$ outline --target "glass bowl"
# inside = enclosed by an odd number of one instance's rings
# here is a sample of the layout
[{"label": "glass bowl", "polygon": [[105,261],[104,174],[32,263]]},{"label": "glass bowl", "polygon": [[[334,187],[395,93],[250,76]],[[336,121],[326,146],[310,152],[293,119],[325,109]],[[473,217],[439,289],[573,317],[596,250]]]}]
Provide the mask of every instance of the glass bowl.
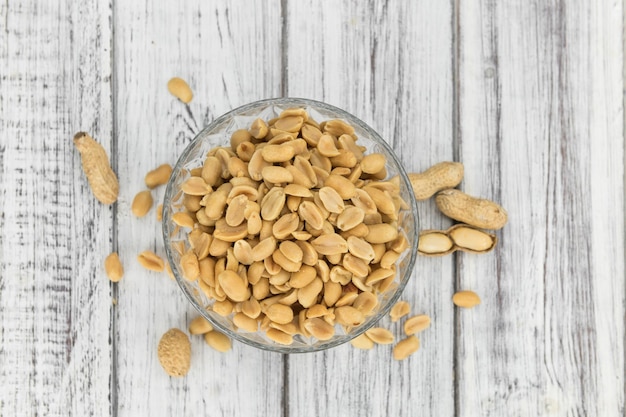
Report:
[{"label": "glass bowl", "polygon": [[[411,275],[416,257],[419,223],[416,203],[408,177],[400,161],[391,148],[373,129],[354,116],[336,107],[312,100],[295,98],[280,98],[257,101],[235,109],[216,119],[198,134],[183,152],[178,160],[168,183],[164,199],[162,220],[164,244],[169,264],[179,286],[192,305],[217,329],[233,339],[261,349],[284,353],[300,353],[318,351],[341,345],[358,336],[374,325],[386,314],[399,298]],[[399,212],[398,225],[408,242],[408,246],[396,263],[396,279],[385,291],[378,294],[378,303],[373,313],[361,324],[351,328],[335,325],[335,334],[330,340],[320,340],[294,335],[292,345],[282,345],[268,338],[263,331],[247,332],[238,329],[233,322],[233,314],[223,317],[210,309],[215,301],[206,296],[197,281],[191,282],[184,278],[180,266],[181,253],[175,248],[187,239],[187,230],[176,226],[172,220],[172,215],[183,209],[181,184],[190,177],[192,169],[201,167],[208,151],[217,146],[230,146],[230,136],[236,129],[248,129],[255,119],[260,118],[267,121],[278,116],[283,110],[295,107],[304,108],[311,118],[319,122],[332,119],[341,119],[353,126],[358,139],[357,143],[366,147],[366,154],[377,152],[385,155],[387,160],[387,178],[399,175],[400,195],[407,205]]]}]

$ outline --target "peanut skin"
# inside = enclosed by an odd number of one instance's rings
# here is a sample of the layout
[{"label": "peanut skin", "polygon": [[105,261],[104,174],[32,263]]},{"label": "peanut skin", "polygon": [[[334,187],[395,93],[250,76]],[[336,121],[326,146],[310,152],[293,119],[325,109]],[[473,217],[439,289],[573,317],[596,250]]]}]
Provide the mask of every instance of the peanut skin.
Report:
[{"label": "peanut skin", "polygon": [[454,162],[441,162],[434,165],[422,173],[412,173],[408,174],[415,196],[416,200],[425,200],[431,197],[439,191],[456,187],[462,181],[464,173],[464,167],[462,163]]},{"label": "peanut skin", "polygon": [[489,200],[477,198],[473,197],[455,189],[449,189],[439,192],[436,197],[435,201],[438,207],[443,214],[455,220],[483,229],[496,230],[500,229],[506,224],[508,219],[506,210],[496,203]]},{"label": "peanut skin", "polygon": [[111,168],[109,160],[103,147],[84,132],[80,132],[75,135],[73,140],[75,145],[81,156],[82,166],[94,196],[101,202],[108,205],[113,203],[117,200],[119,189],[119,185],[117,177]]}]

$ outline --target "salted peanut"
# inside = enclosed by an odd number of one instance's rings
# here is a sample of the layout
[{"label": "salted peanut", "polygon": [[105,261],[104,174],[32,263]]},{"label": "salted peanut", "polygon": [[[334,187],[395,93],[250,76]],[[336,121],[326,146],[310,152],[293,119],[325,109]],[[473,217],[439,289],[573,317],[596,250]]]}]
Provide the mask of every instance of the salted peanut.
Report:
[{"label": "salted peanut", "polygon": [[416,200],[425,200],[431,197],[439,191],[456,187],[462,181],[464,173],[464,168],[462,163],[445,161],[434,165],[427,170],[421,173],[411,173],[408,175],[413,189]]},{"label": "salted peanut", "polygon": [[[343,176],[334,174],[330,174],[326,179],[324,183],[325,186],[333,188],[344,200],[352,199],[357,197],[357,190],[354,184],[349,180]],[[356,207],[358,205],[353,202]]]},{"label": "salted peanut", "polygon": [[460,224],[454,226],[447,231],[447,234],[451,239],[459,250],[460,250],[472,253],[485,253],[491,251],[495,246],[497,242],[497,236],[473,228],[465,225]]},{"label": "salted peanut", "polygon": [[293,165],[296,169],[304,174],[310,182],[311,184],[315,184],[317,177],[310,162],[304,157],[300,155],[296,155],[294,159]]},{"label": "salted peanut", "polygon": [[293,342],[293,337],[290,335],[282,331],[275,328],[271,328],[266,331],[267,337],[271,340],[279,344],[286,345],[291,345]]},{"label": "salted peanut", "polygon": [[195,196],[187,195],[185,194],[183,198],[183,205],[187,210],[191,212],[195,212],[201,209],[201,207],[200,203],[203,197],[199,196]]},{"label": "salted peanut", "polygon": [[280,214],[285,204],[285,199],[286,201],[284,190],[282,187],[274,187],[270,189],[264,197],[261,203],[261,216],[263,220],[275,220]]},{"label": "salted peanut", "polygon": [[293,319],[293,309],[289,306],[277,303],[268,307],[265,311],[265,315],[272,321],[277,323],[284,324],[291,322]]},{"label": "salted peanut", "polygon": [[295,231],[291,233],[292,237],[298,241],[308,241],[312,236],[311,234],[305,231]]},{"label": "salted peanut", "polygon": [[321,155],[317,149],[312,149],[310,152],[310,162],[313,167],[318,167],[319,169],[329,174],[332,169],[332,164],[329,158]]},{"label": "salted peanut", "polygon": [[508,221],[506,210],[496,203],[492,201],[473,197],[455,189],[450,189],[439,192],[435,199],[437,206],[443,214],[453,219],[479,228],[495,230],[502,228]]},{"label": "salted peanut", "polygon": [[297,213],[288,213],[279,218],[272,226],[272,232],[274,236],[278,239],[286,239],[294,232],[298,229],[300,220]]},{"label": "salted peanut", "polygon": [[419,315],[413,316],[407,319],[404,324],[404,328],[405,334],[409,336],[415,334],[424,330],[430,327],[431,320],[429,316],[423,314]]},{"label": "salted peanut", "polygon": [[248,219],[247,226],[248,234],[251,235],[258,235],[262,227],[262,221],[259,213],[252,213]]},{"label": "salted peanut", "polygon": [[204,335],[205,342],[212,348],[220,352],[226,352],[230,350],[232,346],[231,340],[224,334],[220,332],[214,330],[209,332]]},{"label": "salted peanut", "polygon": [[347,252],[343,257],[341,263],[346,270],[353,274],[354,277],[364,278],[369,274],[369,269],[367,263],[363,260]]},{"label": "salted peanut", "polygon": [[295,150],[291,147],[284,144],[278,145],[268,144],[261,149],[261,154],[264,160],[269,163],[277,163],[286,162],[292,159],[295,154]]},{"label": "salted peanut", "polygon": [[360,163],[361,168],[363,173],[370,174],[375,174],[379,172],[385,168],[386,162],[386,157],[382,154],[378,153],[374,153],[369,155],[364,156]]},{"label": "salted peanut", "polygon": [[289,108],[284,110],[280,113],[279,118],[283,118],[291,116],[298,116],[302,118],[303,122],[307,122],[309,120],[309,116],[305,109],[301,108]]},{"label": "salted peanut", "polygon": [[328,314],[329,314],[328,308],[322,304],[317,304],[310,307],[310,308],[306,310],[306,316],[307,318],[311,318],[322,317]]},{"label": "salted peanut", "polygon": [[300,218],[313,228],[316,229],[321,229],[323,226],[325,217],[320,209],[314,202],[308,201],[303,201],[300,205],[298,211]]},{"label": "salted peanut", "polygon": [[403,252],[407,249],[409,244],[404,233],[399,233],[397,238],[392,241],[389,245],[388,249],[392,250],[398,253],[402,253]]},{"label": "salted peanut", "polygon": [[133,214],[137,217],[142,217],[146,215],[152,206],[153,200],[150,190],[145,190],[136,194],[132,202],[131,209]]},{"label": "salted peanut", "polygon": [[[226,264],[225,269],[226,269],[239,273],[239,263],[234,253],[233,247],[231,247],[227,250],[226,259]],[[242,277],[245,281],[246,281],[246,277]]]},{"label": "salted peanut", "polygon": [[262,261],[272,255],[276,249],[277,240],[272,236],[267,238],[260,241],[252,250],[252,257],[254,261]]},{"label": "salted peanut", "polygon": [[369,233],[369,229],[365,223],[360,223],[362,224],[359,224],[353,228],[342,232],[339,234],[347,240],[348,238],[353,236],[359,238],[364,238]]},{"label": "salted peanut", "polygon": [[115,251],[105,258],[104,265],[105,271],[110,281],[115,282],[119,282],[123,276],[124,270],[118,255]]},{"label": "salted peanut", "polygon": [[375,203],[368,193],[364,190],[356,187],[355,191],[355,195],[350,199],[353,205],[362,209],[365,215],[377,213],[377,208]]},{"label": "salted peanut", "polygon": [[354,128],[350,125],[342,120],[336,119],[332,119],[334,120],[329,120],[324,123],[323,127],[323,131],[328,133],[334,136],[338,137],[344,134],[350,135],[354,134]]},{"label": "salted peanut", "polygon": [[393,200],[390,194],[377,188],[376,188],[369,185],[363,188],[369,195],[376,205],[377,209],[381,213],[390,215],[396,213],[395,205],[393,204]]},{"label": "salted peanut", "polygon": [[373,244],[381,243],[385,243],[393,241],[398,235],[398,229],[391,224],[381,223],[383,224],[368,225],[369,233],[365,237],[366,241]]},{"label": "salted peanut", "polygon": [[394,341],[394,337],[392,333],[388,330],[384,328],[380,327],[375,327],[367,330],[365,333],[369,339],[371,339],[374,343],[379,344],[392,344]]},{"label": "salted peanut", "polygon": [[339,194],[333,188],[327,187],[322,187],[319,191],[319,197],[326,210],[332,213],[342,213],[345,207],[343,200]]},{"label": "salted peanut", "polygon": [[137,258],[139,263],[145,268],[152,271],[158,272],[162,272],[164,269],[164,263],[163,259],[153,252],[149,251],[144,251],[139,254]]},{"label": "salted peanut", "polygon": [[311,266],[315,266],[317,263],[319,255],[314,248],[309,242],[303,241],[295,241],[294,243],[297,245],[302,253],[302,260],[301,260],[303,264]]},{"label": "salted peanut", "polygon": [[339,155],[329,158],[331,163],[332,167],[344,167],[351,168],[355,167],[358,162],[356,156],[353,152],[343,149],[339,149]]},{"label": "salted peanut", "polygon": [[274,126],[275,128],[283,131],[292,133],[299,132],[304,122],[304,118],[300,116],[294,115],[290,115],[292,116],[287,116],[281,117],[275,122]]},{"label": "salted peanut", "polygon": [[415,336],[409,336],[408,338],[404,339],[396,344],[393,349],[393,356],[395,360],[404,360],[412,354],[419,350],[420,344],[419,339]]},{"label": "salted peanut", "polygon": [[236,302],[241,302],[247,300],[250,296],[250,292],[247,285],[241,277],[235,272],[227,269],[220,273],[217,278],[221,287],[230,299]]},{"label": "salted peanut", "polygon": [[391,321],[396,322],[401,318],[406,315],[409,314],[410,310],[410,306],[408,302],[404,301],[398,301],[392,308],[390,312]]},{"label": "salted peanut", "polygon": [[298,327],[296,323],[292,322],[284,324],[274,323],[276,322],[270,322],[269,324],[269,328],[274,329],[276,329],[282,331],[282,332],[292,336],[298,334]]},{"label": "salted peanut", "polygon": [[311,283],[315,279],[317,274],[315,269],[311,266],[306,265],[302,265],[299,270],[291,274],[289,282],[289,286],[293,288],[301,288],[305,287]]},{"label": "salted peanut", "polygon": [[297,263],[302,262],[303,258],[303,253],[301,248],[297,244],[292,241],[284,241],[279,245],[279,249],[283,254],[286,257],[291,261]]},{"label": "salted peanut", "polygon": [[261,307],[259,301],[253,297],[248,300],[244,301],[241,306],[242,313],[250,318],[255,319],[259,317],[261,313]]},{"label": "salted peanut", "polygon": [[331,157],[338,156],[340,153],[335,144],[335,139],[331,135],[327,134],[323,134],[318,140],[317,149],[319,153],[323,156],[327,157]]},{"label": "salted peanut", "polygon": [[352,304],[353,307],[362,312],[366,316],[371,314],[378,304],[378,297],[373,293],[368,291],[364,291],[357,296]]},{"label": "salted peanut", "polygon": [[366,281],[367,286],[368,285],[372,285],[391,276],[395,275],[395,271],[392,269],[379,268],[374,270],[369,274],[369,275]]},{"label": "salted peanut", "polygon": [[168,81],[167,85],[168,91],[182,102],[186,104],[192,101],[193,95],[192,91],[186,81],[181,78],[177,77],[173,77]]},{"label": "salted peanut", "polygon": [[324,286],[322,280],[316,277],[313,281],[304,287],[298,290],[298,300],[301,305],[305,308],[310,307],[315,304],[318,296],[321,292]]},{"label": "salted peanut", "polygon": [[272,254],[273,261],[283,269],[289,272],[296,272],[301,268],[302,264],[301,262],[294,262],[289,259],[278,249]]},{"label": "salted peanut", "polygon": [[274,261],[273,254],[271,254],[273,255],[268,257],[263,260],[263,261],[265,269],[269,276],[275,275],[277,274],[281,271],[282,267]]},{"label": "salted peanut", "polygon": [[262,170],[266,167],[271,166],[271,163],[264,160],[262,155],[262,151],[257,147],[255,151],[252,155],[249,161],[248,166],[248,171],[250,178],[256,181],[261,181],[263,178],[262,174]]},{"label": "salted peanut", "polygon": [[287,271],[280,269],[282,270],[278,273],[269,277],[270,283],[272,285],[278,287],[278,286],[282,286],[288,282],[291,276],[291,273]]},{"label": "salted peanut", "polygon": [[373,348],[374,346],[374,342],[364,333],[351,340],[351,345],[356,348],[364,350],[368,350]]},{"label": "salted peanut", "polygon": [[322,134],[322,132],[316,127],[309,124],[304,124],[301,129],[301,134],[302,138],[306,141],[308,145],[312,147],[316,147]]},{"label": "salted peanut", "polygon": [[[248,197],[245,195],[238,195],[230,201],[226,210],[225,221],[227,225],[234,227],[238,226],[245,220],[244,214],[248,201]],[[235,190],[236,187],[232,189]]]},{"label": "salted peanut", "polygon": [[353,170],[345,167],[336,167],[335,169],[334,167],[330,174],[332,174],[342,176],[347,178],[351,173],[352,171]]},{"label": "salted peanut", "polygon": [[238,312],[233,317],[233,324],[239,329],[249,332],[256,332],[258,329],[258,323],[256,319],[248,317],[247,315],[242,312]]},{"label": "salted peanut", "polygon": [[344,231],[352,229],[362,223],[364,218],[365,213],[361,208],[354,206],[347,206],[339,215],[337,218],[336,225],[340,230]]},{"label": "salted peanut", "polygon": [[338,284],[344,285],[348,284],[352,279],[352,273],[351,273],[341,266],[333,266],[329,273],[329,277],[330,281],[340,283]]},{"label": "salted peanut", "polygon": [[243,223],[235,227],[229,226],[226,222],[224,218],[218,220],[215,226],[215,230],[213,235],[215,239],[218,239],[226,242],[233,243],[237,241],[246,237],[248,234],[247,224]]},{"label": "salted peanut", "polygon": [[338,141],[338,147],[354,154],[358,163],[363,159],[364,155],[363,153],[366,148],[362,146],[357,145],[355,141],[357,137],[347,134],[343,134],[338,137],[337,143]]},{"label": "salted peanut", "polygon": [[263,262],[255,261],[248,268],[248,279],[249,283],[253,285],[257,283],[261,278],[266,271]]},{"label": "salted peanut", "polygon": [[181,185],[181,189],[184,193],[188,195],[201,196],[211,193],[212,189],[210,185],[205,182],[203,178],[199,177],[190,177]]},{"label": "salted peanut", "polygon": [[200,260],[199,259],[199,263],[200,279],[210,286],[215,286],[215,259],[211,257],[207,257]]},{"label": "salted peanut", "polygon": [[211,256],[218,257],[224,256],[229,248],[231,247],[231,243],[222,240],[214,236],[213,240],[211,242],[209,249],[209,253]]},{"label": "salted peanut", "polygon": [[198,316],[190,322],[189,327],[189,333],[193,335],[199,335],[207,333],[213,330],[213,326],[202,316]]},{"label": "salted peanut", "polygon": [[152,189],[160,185],[163,185],[167,183],[172,172],[172,167],[168,164],[163,164],[153,170],[148,172],[145,177],[145,183],[148,188]]},{"label": "salted peanut", "polygon": [[236,258],[238,262],[244,265],[251,265],[254,261],[252,248],[249,243],[245,240],[240,239],[235,242],[233,246],[233,253]]},{"label": "salted peanut", "polygon": [[462,291],[456,292],[453,296],[452,300],[455,305],[459,307],[466,308],[472,308],[481,303],[480,297],[473,291],[466,290]]},{"label": "salted peanut", "polygon": [[180,260],[180,264],[184,277],[189,281],[194,281],[198,279],[200,275],[199,265],[197,257],[193,251],[189,251],[183,255]]},{"label": "salted peanut", "polygon": [[201,177],[207,185],[213,186],[217,184],[218,180],[220,180],[222,172],[222,168],[220,160],[214,156],[208,156],[204,161],[201,173]]},{"label": "salted peanut", "polygon": [[380,266],[387,269],[391,268],[396,262],[399,258],[400,254],[392,250],[389,250],[384,254],[380,261]]},{"label": "salted peanut", "polygon": [[270,286],[268,278],[261,278],[257,283],[253,285],[252,292],[253,297],[259,300],[265,299],[270,293]]},{"label": "salted peanut", "polygon": [[363,323],[365,318],[362,312],[351,306],[346,305],[346,306],[335,307],[334,312],[337,323],[347,326],[357,326]]},{"label": "salted peanut", "polygon": [[188,336],[178,329],[172,328],[165,333],[160,339],[157,350],[159,362],[168,375],[176,377],[180,377],[186,375],[190,369],[191,345]]},{"label": "salted peanut", "polygon": [[313,195],[310,190],[310,189],[301,185],[297,184],[288,184],[284,189],[285,194],[287,195],[299,197],[312,197]]},{"label": "salted peanut", "polygon": [[309,318],[304,321],[304,328],[315,338],[322,341],[331,339],[335,332],[335,328],[324,320],[320,318]]},{"label": "salted peanut", "polygon": [[310,242],[314,248],[319,254],[323,255],[327,255],[340,254],[348,252],[348,245],[345,239],[339,235],[335,233],[328,234],[324,234]]},{"label": "salted peanut", "polygon": [[348,251],[353,255],[369,263],[375,258],[375,254],[374,249],[371,244],[364,240],[364,239],[353,236],[347,238]]},{"label": "salted peanut", "polygon": [[172,215],[172,221],[179,226],[192,229],[195,225],[195,221],[189,213],[185,212],[177,212]]},{"label": "salted peanut", "polygon": [[284,287],[286,287],[284,295],[280,298],[278,302],[283,305],[290,306],[294,304],[298,299],[297,295],[298,293],[298,289],[292,289],[287,285]]},{"label": "salted peanut", "polygon": [[287,195],[286,200],[286,205],[288,209],[292,212],[297,212],[298,209],[301,202],[302,202],[302,198],[290,195]]},{"label": "salted peanut", "polygon": [[441,256],[446,255],[454,251],[454,242],[444,233],[446,232],[432,230],[421,231],[418,243],[418,253],[427,256]]},{"label": "salted peanut", "polygon": [[263,179],[270,182],[275,184],[284,183],[289,183],[293,181],[293,176],[290,171],[283,167],[277,166],[267,166],[262,169],[262,175]]},{"label": "salted peanut", "polygon": [[353,276],[351,280],[351,283],[358,289],[364,292],[369,292],[373,291],[373,287],[371,285],[367,285],[365,282],[365,278],[357,277],[358,276]]},{"label": "salted peanut", "polygon": [[212,310],[216,313],[224,317],[225,317],[231,314],[233,310],[233,305],[231,301],[229,300],[223,300],[221,301],[215,301],[213,305],[212,306]]},{"label": "salted peanut", "polygon": [[249,130],[249,133],[256,139],[261,139],[265,137],[269,131],[269,129],[265,121],[260,118],[257,118],[257,119],[253,121]]},{"label": "salted peanut", "polygon": [[235,151],[237,155],[242,161],[246,162],[250,162],[256,148],[254,144],[248,141],[244,141],[236,147]]}]

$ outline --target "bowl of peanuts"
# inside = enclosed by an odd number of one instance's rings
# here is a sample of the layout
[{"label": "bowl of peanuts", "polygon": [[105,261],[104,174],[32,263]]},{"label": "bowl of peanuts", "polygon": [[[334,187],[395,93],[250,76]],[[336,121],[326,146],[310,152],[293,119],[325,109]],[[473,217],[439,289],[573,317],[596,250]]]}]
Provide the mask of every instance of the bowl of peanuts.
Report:
[{"label": "bowl of peanuts", "polygon": [[168,261],[175,279],[190,302],[215,328],[231,338],[262,349],[285,353],[297,353],[317,351],[340,345],[358,336],[378,322],[398,299],[411,276],[416,257],[419,225],[416,203],[407,174],[390,146],[371,128],[353,115],[331,105],[307,99],[280,98],[257,101],[238,108],[216,119],[196,136],[179,158],[168,183],[163,206],[163,234]]}]

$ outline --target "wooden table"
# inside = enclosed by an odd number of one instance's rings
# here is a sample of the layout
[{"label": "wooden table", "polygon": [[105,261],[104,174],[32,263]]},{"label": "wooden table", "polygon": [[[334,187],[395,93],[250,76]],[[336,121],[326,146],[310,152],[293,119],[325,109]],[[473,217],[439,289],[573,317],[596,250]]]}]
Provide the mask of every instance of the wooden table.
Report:
[{"label": "wooden table", "polygon": [[[624,416],[625,352],[623,25],[622,1],[581,2],[571,0],[477,1],[234,1],[72,1],[6,0],[0,7],[0,416],[192,416]],[[365,120],[394,147],[409,171],[420,171],[444,159],[465,163],[464,191],[498,201],[509,210],[509,224],[497,234],[501,242],[493,253],[481,256],[460,253],[441,258],[420,258],[403,298],[433,319],[433,326],[421,336],[422,350],[404,362],[393,361],[389,345],[361,352],[348,345],[320,353],[288,356],[260,351],[237,342],[226,355],[211,350],[200,337],[192,337],[193,367],[185,379],[168,378],[159,365],[155,351],[160,336],[171,327],[185,328],[195,314],[177,286],[164,275],[143,271],[135,256],[147,248],[163,254],[160,229],[153,212],[139,221],[129,213],[133,195],[144,188],[143,175],[158,164],[172,162],[201,128],[226,111],[254,100],[282,96],[307,97],[337,105]],[[120,179],[120,199],[113,207],[97,203],[90,192],[71,139],[78,130],[88,131],[107,148]],[[196,97],[187,107],[167,93],[166,82],[175,74],[189,80]],[[103,271],[103,258],[118,249],[127,272],[120,284],[110,284]],[[447,228],[450,224],[429,200],[418,205],[422,229]],[[473,289],[483,298],[479,308],[461,311],[452,306],[451,296],[458,289]]]}]

